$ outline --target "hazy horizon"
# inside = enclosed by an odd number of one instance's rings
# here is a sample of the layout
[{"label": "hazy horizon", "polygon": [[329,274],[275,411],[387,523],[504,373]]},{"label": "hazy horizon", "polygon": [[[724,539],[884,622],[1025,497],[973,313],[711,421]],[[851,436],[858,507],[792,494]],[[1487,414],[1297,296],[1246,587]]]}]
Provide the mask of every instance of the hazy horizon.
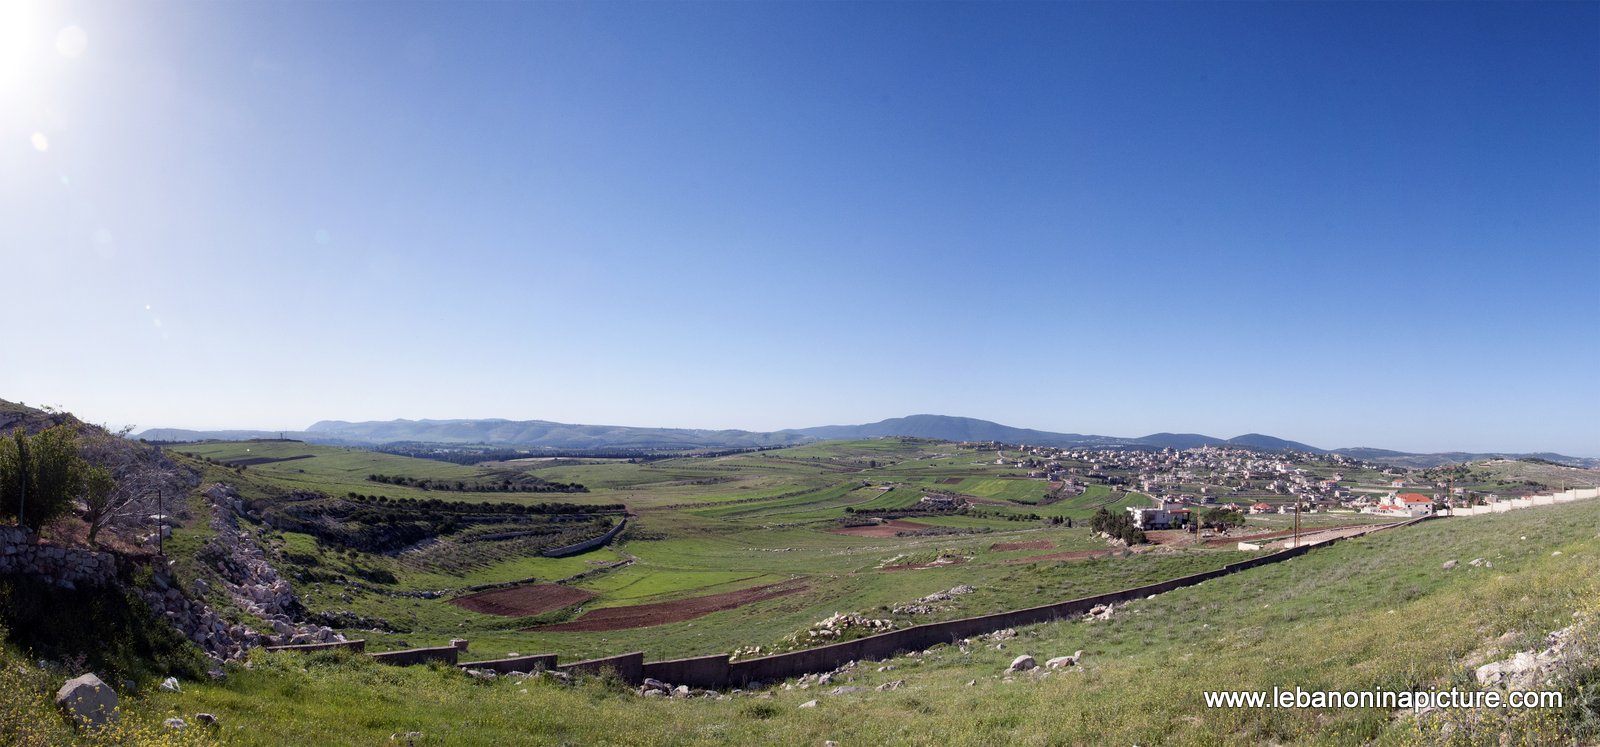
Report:
[{"label": "hazy horizon", "polygon": [[784,430],[800,430],[814,427],[864,425],[889,419],[925,415],[945,416],[990,421],[1004,426],[1056,433],[1072,433],[1123,438],[1137,438],[1164,433],[1192,433],[1226,439],[1255,434],[1265,435],[1303,443],[1322,449],[1376,448],[1415,453],[1475,452],[1480,453],[1560,453],[1568,456],[1586,458],[1600,458],[1600,453],[1564,452],[1552,449],[1516,448],[1463,449],[1457,448],[1408,449],[1379,442],[1360,442],[1329,444],[1301,438],[1295,434],[1256,430],[1225,433],[1201,431],[1160,430],[1137,432],[1098,431],[1074,428],[1045,427],[1023,423],[1003,422],[972,415],[949,415],[941,413],[918,412],[856,421],[807,424],[792,424],[769,428],[743,428],[735,426],[686,426],[667,423],[657,424],[553,420],[549,418],[511,418],[496,416],[476,418],[433,417],[352,419],[342,418],[322,418],[299,426],[270,428],[249,426],[197,427],[166,425],[136,425],[135,434],[149,430],[166,429],[214,432],[218,431],[307,432],[311,426],[323,421],[356,423],[403,421],[410,422],[445,421],[502,420],[511,422],[528,421],[543,421],[574,425],[609,426],[670,429],[679,428],[702,430],[737,430],[753,432],[772,432]]},{"label": "hazy horizon", "polygon": [[19,2],[0,5],[0,268],[15,321],[0,326],[0,398],[60,405],[91,421],[152,427],[300,429],[319,419],[497,418],[761,431],[943,412],[1047,431],[1136,436],[1157,432],[1264,433],[1329,448],[1600,454],[1600,4],[1441,3],[289,3]]}]

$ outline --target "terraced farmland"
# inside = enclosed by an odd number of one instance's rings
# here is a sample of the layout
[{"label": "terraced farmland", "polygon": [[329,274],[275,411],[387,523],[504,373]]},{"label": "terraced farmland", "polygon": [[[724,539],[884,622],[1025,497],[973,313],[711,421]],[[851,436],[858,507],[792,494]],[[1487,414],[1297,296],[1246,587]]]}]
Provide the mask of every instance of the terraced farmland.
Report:
[{"label": "terraced farmland", "polygon": [[[468,466],[294,442],[205,443],[178,448],[205,460],[206,479],[231,482],[265,512],[286,496],[362,494],[365,507],[429,506],[442,534],[397,550],[349,547],[330,534],[279,521],[258,533],[276,564],[304,582],[296,587],[309,610],[363,623],[349,635],[367,638],[373,650],[435,644],[465,636],[482,656],[539,650],[580,658],[640,649],[656,657],[718,653],[749,645],[776,646],[833,612],[885,613],[889,608],[962,583],[977,588],[944,616],[1034,605],[1217,567],[1238,557],[1232,550],[1201,548],[1115,555],[1083,525],[1096,510],[1144,504],[1146,497],[1091,483],[1082,494],[1038,506],[1050,485],[993,462],[993,452],[916,439],[876,439],[716,457],[685,457],[642,462],[608,459],[517,460]],[[471,516],[505,502],[537,512],[556,502],[597,509],[618,504],[631,514],[628,528],[612,545],[568,558],[541,557],[528,539],[539,525],[457,526],[444,506],[463,505]],[[368,480],[371,474],[476,485],[521,480],[582,484],[588,492],[551,494],[440,490]],[[920,500],[929,494],[969,495],[981,502],[958,511],[929,511]],[[607,523],[584,519],[561,530],[599,533]],[[942,557],[951,562],[930,566],[920,560]]]}]

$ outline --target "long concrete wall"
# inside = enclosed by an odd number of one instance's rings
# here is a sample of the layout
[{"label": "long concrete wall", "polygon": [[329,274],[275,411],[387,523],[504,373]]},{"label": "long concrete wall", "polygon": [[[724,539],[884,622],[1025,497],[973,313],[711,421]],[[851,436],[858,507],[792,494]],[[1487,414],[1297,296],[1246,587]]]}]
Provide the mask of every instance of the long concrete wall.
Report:
[{"label": "long concrete wall", "polygon": [[456,665],[460,650],[457,646],[423,648],[384,652],[371,654],[374,659],[383,663],[403,666],[423,664],[433,661],[438,661],[452,665]]},{"label": "long concrete wall", "polygon": [[459,663],[458,667],[465,669],[479,669],[497,672],[503,674],[513,672],[531,672],[541,670],[551,670],[557,668],[557,654],[540,654],[474,662]]},{"label": "long concrete wall", "polygon": [[1600,488],[1587,488],[1566,490],[1558,493],[1534,495],[1523,498],[1503,499],[1491,504],[1468,507],[1452,508],[1446,515],[1457,517],[1472,517],[1524,509],[1572,502],[1600,497]]},{"label": "long concrete wall", "polygon": [[580,673],[597,675],[609,672],[615,673],[619,678],[627,682],[637,684],[643,681],[643,652],[632,652],[614,656],[577,662],[559,666],[559,670],[570,673]]},{"label": "long concrete wall", "polygon": [[601,546],[609,542],[626,527],[627,519],[624,517],[619,520],[617,524],[600,536],[574,544],[545,551],[541,554],[546,557],[557,558],[581,553]]},{"label": "long concrete wall", "polygon": [[287,651],[310,652],[325,650],[344,649],[357,653],[364,653],[366,640],[362,639],[322,643],[270,646],[263,647],[268,651]]}]

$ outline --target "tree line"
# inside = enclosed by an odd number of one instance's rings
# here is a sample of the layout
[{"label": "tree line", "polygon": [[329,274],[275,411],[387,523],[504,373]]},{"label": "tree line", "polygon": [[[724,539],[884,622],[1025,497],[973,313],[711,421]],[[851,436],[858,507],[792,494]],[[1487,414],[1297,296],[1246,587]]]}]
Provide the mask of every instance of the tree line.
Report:
[{"label": "tree line", "polygon": [[515,482],[508,478],[497,482],[431,479],[379,474],[368,474],[367,481],[430,490],[462,492],[554,493],[579,493],[588,492],[588,488],[582,484],[554,482],[529,477]]},{"label": "tree line", "polygon": [[527,515],[578,514],[606,514],[623,512],[627,508],[622,504],[575,504],[563,502],[550,502],[531,504],[520,504],[508,502],[494,503],[468,503],[436,499],[390,498],[386,496],[361,494],[353,491],[345,496],[351,501],[400,509],[413,509],[460,514],[504,514]]}]

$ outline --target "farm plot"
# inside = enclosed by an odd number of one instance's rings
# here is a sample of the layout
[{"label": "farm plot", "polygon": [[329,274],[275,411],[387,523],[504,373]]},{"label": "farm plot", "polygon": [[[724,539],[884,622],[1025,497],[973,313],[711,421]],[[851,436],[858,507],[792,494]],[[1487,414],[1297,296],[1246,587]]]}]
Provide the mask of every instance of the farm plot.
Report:
[{"label": "farm plot", "polygon": [[595,593],[572,587],[555,584],[537,584],[482,592],[450,600],[456,606],[478,613],[510,617],[532,616],[574,605],[594,597]]},{"label": "farm plot", "polygon": [[773,584],[718,594],[671,601],[622,607],[609,607],[588,612],[570,622],[530,629],[539,632],[577,632],[621,630],[654,626],[690,620],[709,614],[804,591],[808,587],[802,582],[781,582]]},{"label": "farm plot", "polygon": [[[1048,491],[1048,484],[1041,480],[1022,478],[979,478],[963,478],[954,489],[958,492],[965,493],[984,498],[1014,502],[1038,503]],[[940,483],[947,484],[947,480]]]}]

